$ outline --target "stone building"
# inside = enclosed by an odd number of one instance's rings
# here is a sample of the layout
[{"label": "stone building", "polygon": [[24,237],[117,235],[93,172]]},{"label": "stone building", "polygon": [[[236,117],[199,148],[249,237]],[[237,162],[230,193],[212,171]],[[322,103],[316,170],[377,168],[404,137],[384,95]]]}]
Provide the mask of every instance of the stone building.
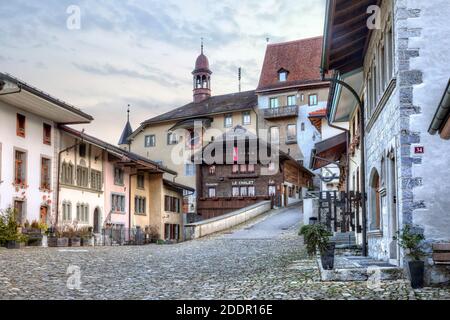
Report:
[{"label": "stone building", "polygon": [[[242,92],[216,96],[211,95],[212,72],[209,66],[209,60],[203,52],[197,58],[193,73],[193,101],[185,105],[142,122],[139,128],[127,137],[130,150],[144,157],[151,158],[163,165],[168,166],[177,172],[176,182],[195,189],[196,183],[196,167],[191,161],[192,155],[214,139],[235,126],[240,125],[256,134],[257,122],[256,110],[257,104],[257,97],[254,91]],[[184,212],[195,213],[196,197],[195,193],[186,196],[187,200],[184,206]],[[121,145],[127,147],[126,143]]]},{"label": "stone building", "polygon": [[[416,231],[423,233],[427,239],[426,280],[430,283],[444,282],[450,279],[448,267],[436,263],[431,257],[432,243],[450,242],[450,218],[448,211],[450,200],[444,193],[450,178],[447,162],[450,152],[444,140],[437,139],[427,133],[449,79],[447,66],[450,61],[450,47],[444,42],[449,30],[447,24],[450,8],[446,1],[390,0],[364,0],[352,8],[353,16],[348,15],[348,5],[340,1],[328,1],[322,66],[324,71],[335,70],[338,76],[347,79],[354,73],[362,73],[362,87],[357,92],[364,103],[363,133],[364,137],[362,150],[365,160],[359,165],[366,174],[360,178],[367,191],[366,231],[369,256],[404,266],[407,256],[392,237],[406,225],[413,225]],[[351,108],[357,103],[349,101],[336,110],[345,110],[346,118],[352,115]],[[366,13],[369,5],[380,5],[372,17]],[[350,24],[355,15],[360,17],[358,25]]]},{"label": "stone building", "polygon": [[268,44],[258,86],[256,90],[258,97],[259,124],[258,128],[268,130],[267,137],[261,137],[270,142],[279,144],[280,150],[288,154],[296,160],[300,161],[309,168],[310,155],[315,143],[321,140],[320,134],[308,119],[308,114],[326,107],[329,89],[329,83],[320,80],[320,57],[322,42],[322,37],[313,37],[315,38],[304,39],[282,43]]}]

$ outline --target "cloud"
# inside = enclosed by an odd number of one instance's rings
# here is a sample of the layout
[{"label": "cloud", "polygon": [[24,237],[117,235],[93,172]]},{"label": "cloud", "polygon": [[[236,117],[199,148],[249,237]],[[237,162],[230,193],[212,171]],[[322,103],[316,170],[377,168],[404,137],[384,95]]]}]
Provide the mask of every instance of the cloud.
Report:
[{"label": "cloud", "polygon": [[[325,0],[223,0],[219,2],[211,0],[149,0],[145,1],[131,0],[16,0],[0,6],[0,40],[3,50],[0,56],[0,71],[8,72],[70,103],[81,107],[97,119],[87,127],[90,133],[115,144],[122,130],[126,114],[126,104],[132,104],[133,127],[147,119],[192,101],[192,70],[200,48],[200,37],[205,38],[205,51],[210,61],[212,72],[213,94],[226,94],[237,90],[237,68],[242,67],[242,90],[256,89],[265,52],[267,36],[272,43],[320,35],[323,30]],[[70,30],[66,28],[67,8],[73,4],[81,8],[81,30]]]},{"label": "cloud", "polygon": [[121,76],[141,79],[154,81],[159,83],[165,86],[177,87],[181,85],[179,81],[172,81],[164,77],[164,72],[161,70],[140,64],[146,72],[142,72],[130,69],[117,67],[109,64],[99,65],[95,66],[91,65],[87,65],[76,63],[72,63],[75,67],[82,71],[103,76]]}]

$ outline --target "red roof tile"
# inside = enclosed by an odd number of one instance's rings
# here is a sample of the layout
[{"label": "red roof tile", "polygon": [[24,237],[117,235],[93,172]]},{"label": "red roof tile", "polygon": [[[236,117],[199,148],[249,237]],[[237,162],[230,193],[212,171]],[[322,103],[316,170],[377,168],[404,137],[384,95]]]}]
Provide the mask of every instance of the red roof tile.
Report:
[{"label": "red roof tile", "polygon": [[[290,86],[295,85],[311,84],[316,82],[320,82],[320,72],[322,45],[323,37],[317,37],[268,45],[267,48],[259,83],[257,91],[261,91],[271,89],[279,89]],[[283,69],[289,71],[287,81],[282,82],[278,81],[278,70]]]},{"label": "red roof tile", "polygon": [[322,109],[309,113],[309,117],[326,117],[326,115],[327,109],[325,108],[323,109]]}]

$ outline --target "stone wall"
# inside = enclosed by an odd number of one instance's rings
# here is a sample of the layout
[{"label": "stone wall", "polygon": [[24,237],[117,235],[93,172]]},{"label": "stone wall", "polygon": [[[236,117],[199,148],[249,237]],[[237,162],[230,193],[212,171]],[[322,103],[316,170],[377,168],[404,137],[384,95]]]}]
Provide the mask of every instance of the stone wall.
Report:
[{"label": "stone wall", "polygon": [[195,223],[185,225],[185,239],[190,240],[200,238],[215,233],[229,229],[254,218],[270,210],[271,208],[271,201],[265,201],[236,211],[222,216],[210,219]]}]

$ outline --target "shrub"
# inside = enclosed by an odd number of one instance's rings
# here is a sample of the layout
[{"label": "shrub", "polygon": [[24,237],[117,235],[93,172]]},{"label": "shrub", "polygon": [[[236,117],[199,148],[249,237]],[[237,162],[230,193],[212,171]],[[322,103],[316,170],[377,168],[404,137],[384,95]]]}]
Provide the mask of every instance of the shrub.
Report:
[{"label": "shrub", "polygon": [[332,233],[328,231],[325,225],[321,224],[316,224],[312,225],[304,225],[298,234],[304,236],[307,252],[310,257],[314,257],[318,250],[322,254],[326,249],[329,242],[329,237],[332,236]]},{"label": "shrub", "polygon": [[413,231],[410,225],[405,225],[401,231],[398,231],[394,237],[394,240],[398,240],[401,247],[407,251],[406,254],[414,259],[414,260],[419,261],[425,254],[421,247],[422,243],[425,239],[424,235],[420,233]]},{"label": "shrub", "polygon": [[0,211],[0,244],[3,245],[9,241],[26,242],[28,238],[24,235],[18,232],[18,228],[21,227],[17,221],[17,212],[14,208],[9,208],[4,211]]}]

